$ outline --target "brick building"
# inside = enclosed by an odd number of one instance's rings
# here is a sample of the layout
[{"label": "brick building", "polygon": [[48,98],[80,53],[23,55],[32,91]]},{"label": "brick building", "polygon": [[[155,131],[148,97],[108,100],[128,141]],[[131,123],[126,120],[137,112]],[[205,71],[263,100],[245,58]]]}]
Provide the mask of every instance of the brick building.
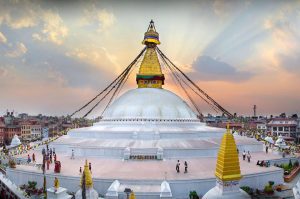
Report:
[{"label": "brick building", "polygon": [[0,116],[0,145],[1,147],[4,143],[4,133],[5,129],[4,118],[1,118]]},{"label": "brick building", "polygon": [[26,140],[27,141],[31,140],[31,122],[29,121],[22,121],[21,123],[20,121],[21,131],[21,136],[22,140]]}]

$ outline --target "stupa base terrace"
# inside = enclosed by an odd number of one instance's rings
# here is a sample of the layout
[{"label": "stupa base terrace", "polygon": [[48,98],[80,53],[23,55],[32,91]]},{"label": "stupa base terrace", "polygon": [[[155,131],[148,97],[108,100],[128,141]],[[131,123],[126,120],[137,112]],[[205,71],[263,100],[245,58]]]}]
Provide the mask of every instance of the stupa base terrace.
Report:
[{"label": "stupa base terrace", "polygon": [[[203,195],[210,189],[214,187],[216,182],[214,173],[216,165],[216,157],[194,157],[166,158],[162,160],[127,160],[116,158],[108,158],[96,156],[92,157],[88,157],[80,156],[79,154],[75,155],[75,159],[71,159],[68,149],[67,151],[57,151],[57,157],[62,166],[61,173],[54,173],[54,163],[50,164],[50,169],[46,171],[47,181],[50,187],[55,177],[59,177],[60,185],[68,189],[68,191],[75,192],[78,190],[81,175],[78,168],[83,167],[86,158],[92,163],[92,172],[94,185],[94,189],[100,194],[104,196],[109,192],[113,192],[117,193],[119,199],[124,197],[124,188],[127,187],[134,190],[137,198],[161,198],[161,192],[162,184],[165,180],[169,184],[172,198],[186,198],[191,190]],[[256,165],[257,160],[270,160],[271,165],[275,162],[287,162],[289,158],[285,159],[278,155],[271,153],[267,154],[261,150],[256,152],[251,152],[252,158],[250,164],[246,160],[242,160],[240,151],[240,164],[243,177],[239,184],[242,186],[247,186],[260,189],[266,185],[269,181],[274,181],[276,184],[283,183],[283,170],[274,166],[268,167],[261,167]],[[16,169],[7,168],[7,177],[13,181],[18,185],[25,184],[31,180],[36,181],[40,184],[43,184],[43,176],[41,168],[36,165],[40,165],[42,160],[41,149],[37,149],[29,153],[35,152],[37,163],[28,165],[24,164],[18,165]],[[238,136],[237,143],[242,139],[246,147],[249,140],[252,142],[252,138]],[[180,173],[176,173],[175,166],[178,159],[181,161]],[[184,173],[184,161],[188,161],[188,173]],[[112,187],[116,179],[120,184]],[[27,154],[19,157],[26,160]],[[197,149],[197,153],[201,154],[201,150]],[[55,147],[59,143],[60,138],[55,144]],[[256,142],[262,147],[262,143]],[[203,145],[203,151],[207,151]]]},{"label": "stupa base terrace", "polygon": [[[95,157],[104,158],[113,158],[126,160],[131,159],[171,159],[199,157],[216,157],[218,152],[219,147],[223,133],[221,129],[204,126],[193,129],[189,128],[167,127],[170,129],[158,128],[154,129],[148,128],[146,124],[143,124],[143,130],[134,131],[135,126],[132,126],[124,131],[124,126],[122,131],[116,127],[108,127],[105,129],[100,129],[101,126],[96,126],[85,129],[80,129],[72,131],[67,135],[62,137],[50,146],[55,148],[57,154],[66,153],[70,156],[73,149],[75,156]],[[236,140],[240,152],[244,151],[249,151],[254,152],[259,151],[263,151],[263,145],[254,139],[238,136],[237,135]]]}]

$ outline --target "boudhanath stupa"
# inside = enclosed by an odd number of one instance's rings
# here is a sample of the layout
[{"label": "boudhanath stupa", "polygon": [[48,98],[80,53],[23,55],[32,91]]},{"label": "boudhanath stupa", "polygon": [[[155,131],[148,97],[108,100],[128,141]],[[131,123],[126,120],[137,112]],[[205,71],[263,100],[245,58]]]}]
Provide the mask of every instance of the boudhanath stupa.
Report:
[{"label": "boudhanath stupa", "polygon": [[[80,189],[79,184],[81,176],[79,170],[86,160],[91,164],[91,170],[93,177],[93,189],[103,197],[113,199],[125,197],[124,189],[129,189],[133,190],[137,199],[179,198],[188,198],[190,191],[195,191],[202,196],[216,185],[215,171],[217,158],[222,138],[226,130],[218,128],[210,127],[203,123],[187,102],[173,92],[163,88],[165,83],[165,76],[162,71],[161,64],[156,49],[159,44],[159,35],[154,26],[154,22],[151,22],[142,42],[145,46],[145,52],[136,77],[137,88],[129,90],[109,104],[99,122],[95,123],[90,127],[72,129],[65,135],[50,143],[49,148],[55,148],[58,159],[61,163],[61,173],[54,173],[54,165],[50,164],[50,169],[46,171],[47,182],[52,182],[55,177],[59,178],[61,186],[75,193]],[[276,184],[283,183],[283,170],[274,166],[268,167],[260,167],[255,164],[257,160],[281,159],[279,155],[264,152],[264,145],[255,139],[235,134],[234,139],[237,147],[241,174],[243,178],[239,180],[239,186],[247,186],[260,189],[272,180]],[[26,183],[30,180],[34,180],[43,185],[43,175],[40,168],[30,165],[18,165],[15,169],[7,168],[7,177],[19,185]],[[241,159],[242,151],[251,152],[252,158],[250,163]],[[42,162],[41,151],[46,146],[41,146],[35,150],[37,162]],[[184,161],[188,164],[187,172],[184,172]],[[179,172],[175,171],[179,160]]]}]

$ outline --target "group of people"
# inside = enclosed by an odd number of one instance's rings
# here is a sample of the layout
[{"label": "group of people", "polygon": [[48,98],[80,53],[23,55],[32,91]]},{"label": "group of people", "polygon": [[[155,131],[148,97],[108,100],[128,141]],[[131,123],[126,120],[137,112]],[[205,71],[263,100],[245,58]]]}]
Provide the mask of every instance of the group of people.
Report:
[{"label": "group of people", "polygon": [[257,164],[258,166],[265,167],[269,167],[270,165],[270,161],[269,160],[265,161],[264,160],[260,161],[258,159]]},{"label": "group of people", "polygon": [[[177,173],[180,173],[180,160],[178,160],[176,165],[176,169]],[[188,170],[188,166],[187,161],[184,162],[184,166],[185,170],[184,173],[187,173],[188,172],[187,168]]]},{"label": "group of people", "polygon": [[52,148],[49,149],[48,143],[46,146],[46,150],[44,147],[42,150],[42,154],[44,158],[45,156],[45,162],[47,166],[47,170],[49,170],[49,169],[50,164],[52,164],[54,159],[54,164],[57,160],[57,156],[55,152],[55,148],[52,149]]},{"label": "group of people", "polygon": [[243,161],[244,159],[245,161],[247,156],[247,161],[250,163],[251,157],[251,155],[249,151],[248,151],[247,155],[244,149],[242,156],[243,156]]}]

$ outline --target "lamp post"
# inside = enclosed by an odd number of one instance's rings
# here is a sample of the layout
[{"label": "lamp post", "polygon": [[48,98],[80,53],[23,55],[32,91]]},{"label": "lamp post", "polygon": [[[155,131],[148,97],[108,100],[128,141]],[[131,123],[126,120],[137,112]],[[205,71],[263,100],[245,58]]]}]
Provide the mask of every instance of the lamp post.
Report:
[{"label": "lamp post", "polygon": [[127,197],[127,199],[129,199],[129,194],[133,191],[129,188],[125,188],[124,191]]}]

